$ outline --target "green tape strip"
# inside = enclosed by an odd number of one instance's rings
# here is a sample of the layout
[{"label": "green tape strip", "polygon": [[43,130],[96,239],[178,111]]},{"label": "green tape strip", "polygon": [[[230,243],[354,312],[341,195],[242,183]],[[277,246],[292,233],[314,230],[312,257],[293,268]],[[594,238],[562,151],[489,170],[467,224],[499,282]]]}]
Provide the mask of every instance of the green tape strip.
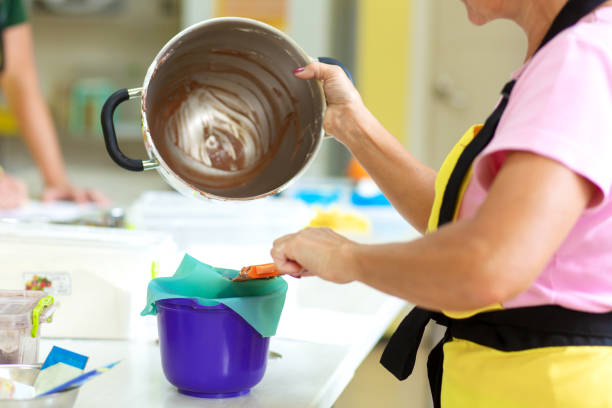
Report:
[{"label": "green tape strip", "polygon": [[46,296],[40,300],[32,312],[32,326],[31,337],[35,338],[38,333],[39,321],[39,317],[42,311],[54,303],[54,298],[51,296]]},{"label": "green tape strip", "polygon": [[151,279],[155,279],[158,277],[160,269],[159,262],[157,261],[153,261],[151,265]]}]

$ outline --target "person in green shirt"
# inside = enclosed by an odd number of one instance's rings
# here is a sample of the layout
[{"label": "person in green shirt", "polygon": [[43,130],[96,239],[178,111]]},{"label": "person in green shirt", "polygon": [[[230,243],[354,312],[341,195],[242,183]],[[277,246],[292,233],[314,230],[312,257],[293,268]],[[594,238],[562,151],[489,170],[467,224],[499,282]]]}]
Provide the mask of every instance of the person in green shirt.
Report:
[{"label": "person in green shirt", "polygon": [[[68,179],[53,122],[48,108],[42,96],[34,59],[32,31],[27,21],[27,13],[21,0],[0,0],[0,35],[2,46],[0,50],[0,85],[7,101],[18,122],[20,130],[31,154],[39,169],[44,181],[42,201],[68,200],[81,203],[92,202],[102,205],[108,204],[108,199],[101,193],[94,190],[76,188]],[[0,166],[0,209],[16,208],[26,204],[28,197],[27,187],[22,181],[4,172]]]}]

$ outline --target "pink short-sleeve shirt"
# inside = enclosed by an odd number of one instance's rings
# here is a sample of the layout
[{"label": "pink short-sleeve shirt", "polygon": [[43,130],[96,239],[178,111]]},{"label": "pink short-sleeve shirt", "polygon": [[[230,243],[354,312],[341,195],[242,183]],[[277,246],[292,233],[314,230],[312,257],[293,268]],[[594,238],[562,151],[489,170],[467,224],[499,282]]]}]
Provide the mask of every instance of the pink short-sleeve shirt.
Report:
[{"label": "pink short-sleeve shirt", "polygon": [[539,276],[527,290],[503,304],[508,308],[546,304],[556,304],[572,309],[593,312],[612,312],[612,160],[612,7],[603,7],[583,19],[573,27],[558,35],[512,76],[518,79],[494,138],[474,162],[474,175],[467,188],[459,213],[459,218],[471,217],[483,201],[492,182],[502,165],[508,151],[527,151],[554,159],[589,180],[599,190],[596,199],[584,213]]}]

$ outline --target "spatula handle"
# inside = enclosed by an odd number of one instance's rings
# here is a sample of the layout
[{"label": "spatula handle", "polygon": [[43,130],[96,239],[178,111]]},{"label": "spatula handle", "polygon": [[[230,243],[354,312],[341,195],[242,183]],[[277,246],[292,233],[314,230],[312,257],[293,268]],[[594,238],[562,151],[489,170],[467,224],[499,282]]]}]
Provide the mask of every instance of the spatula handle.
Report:
[{"label": "spatula handle", "polygon": [[241,270],[246,272],[247,276],[253,279],[265,278],[277,276],[280,276],[280,273],[277,271],[274,263],[267,263],[269,264],[254,265],[245,267]]}]

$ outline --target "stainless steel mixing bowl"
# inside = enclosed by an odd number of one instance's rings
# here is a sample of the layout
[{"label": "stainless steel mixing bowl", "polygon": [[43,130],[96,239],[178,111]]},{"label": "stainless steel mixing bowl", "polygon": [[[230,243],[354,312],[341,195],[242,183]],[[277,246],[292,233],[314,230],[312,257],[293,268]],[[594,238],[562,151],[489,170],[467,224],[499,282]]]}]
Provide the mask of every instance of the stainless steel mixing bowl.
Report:
[{"label": "stainless steel mixing bowl", "polygon": [[[244,18],[231,17],[207,20],[187,28],[170,40],[160,51],[148,69],[142,88],[119,90],[108,99],[102,111],[102,125],[108,153],[117,164],[129,170],[140,171],[155,168],[170,185],[185,195],[228,200],[249,200],[277,193],[305,171],[316,155],[324,135],[322,124],[325,107],[324,93],[319,82],[315,80],[305,81],[295,78],[292,71],[309,63],[312,59],[286,34],[261,22]],[[136,160],[126,157],[118,147],[113,122],[113,113],[116,106],[131,98],[141,98],[141,118],[145,146],[150,160]],[[327,57],[324,62],[338,63]]]},{"label": "stainless steel mixing bowl", "polygon": [[[73,407],[78,396],[79,388],[75,387],[60,392],[37,398],[20,400],[14,400],[0,399],[0,407],[5,408],[69,408]],[[0,365],[0,377],[31,385],[33,384],[40,370],[41,365],[32,365],[9,364],[5,365]]]}]

